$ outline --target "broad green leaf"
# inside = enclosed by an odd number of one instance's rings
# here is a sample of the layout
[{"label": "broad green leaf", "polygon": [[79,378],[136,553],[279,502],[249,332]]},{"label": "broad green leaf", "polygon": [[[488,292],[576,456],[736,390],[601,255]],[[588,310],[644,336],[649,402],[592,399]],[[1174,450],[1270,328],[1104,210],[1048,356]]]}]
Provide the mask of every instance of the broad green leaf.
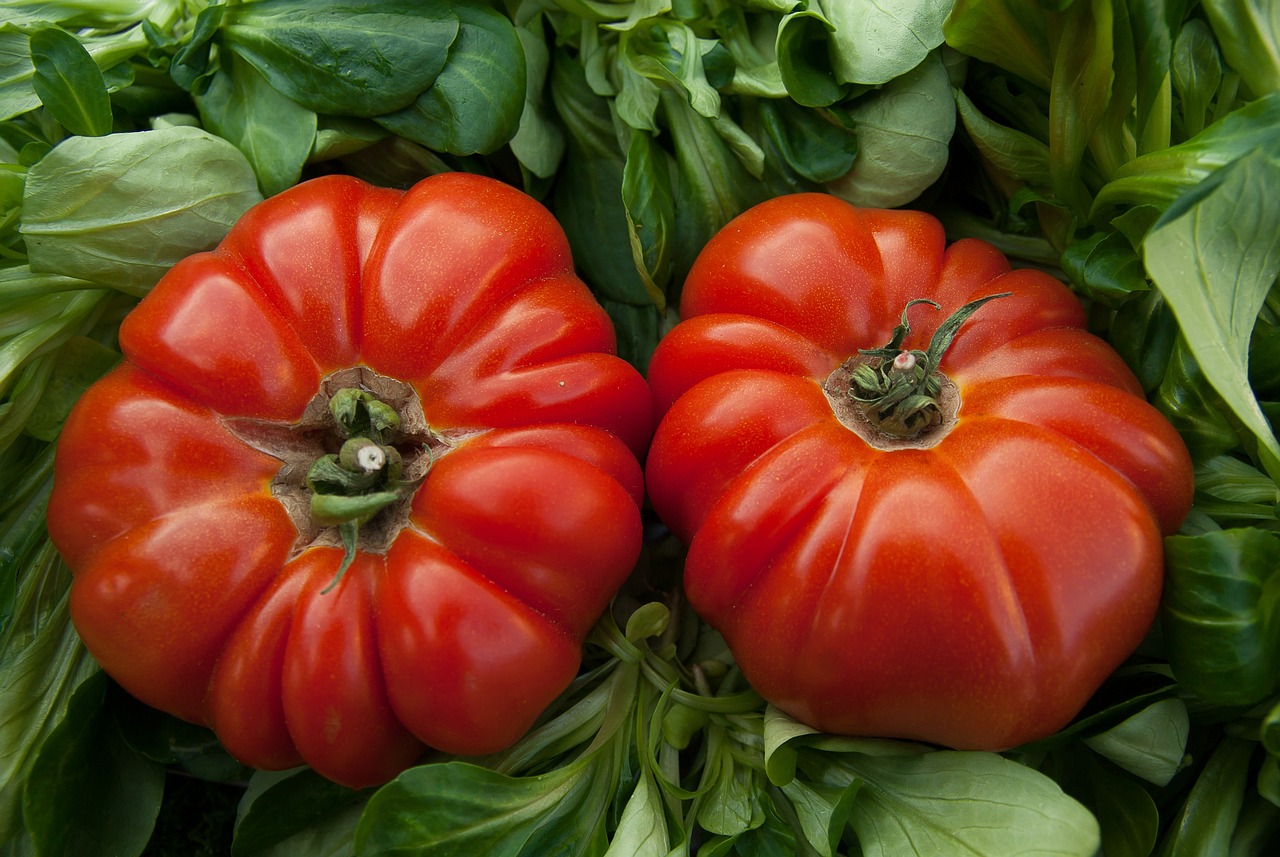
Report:
[{"label": "broad green leaf", "polygon": [[1170,663],[1182,687],[1210,704],[1248,706],[1264,699],[1280,684],[1280,579],[1274,559],[1280,552],[1280,536],[1257,528],[1240,528],[1191,536],[1173,536],[1166,540],[1167,574],[1161,622]]},{"label": "broad green leaf", "polygon": [[206,129],[236,145],[252,165],[263,197],[272,196],[297,183],[303,166],[313,151],[317,132],[317,115],[274,89],[255,68],[232,53],[223,60],[223,68],[211,77],[207,89],[195,99]]},{"label": "broad green leaf", "polygon": [[457,38],[449,48],[447,62],[433,82],[411,105],[399,111],[378,116],[376,120],[386,128],[432,150],[458,155],[488,154],[506,144],[518,132],[526,93],[525,54],[515,28],[505,16],[495,10],[470,3],[454,3],[450,8],[460,21],[461,27]]},{"label": "broad green leaf", "polygon": [[65,717],[40,748],[26,783],[23,801],[24,818],[40,854],[74,854],[80,857],[111,857],[118,854],[140,853],[149,839],[160,807],[164,781],[163,768],[128,748],[111,718],[101,710],[109,680],[101,671],[85,680],[74,692]]},{"label": "broad green leaf", "polygon": [[1190,725],[1186,704],[1181,699],[1164,699],[1156,702],[1107,731],[1084,739],[1085,744],[1120,767],[1158,786],[1167,785],[1183,764]]},{"label": "broad green leaf", "polygon": [[947,44],[967,55],[995,65],[1020,77],[1044,91],[1049,90],[1053,73],[1053,65],[1048,32],[1048,16],[1041,3],[1025,3],[1020,0],[956,0],[943,26]]},{"label": "broad green leaf", "polygon": [[86,136],[101,136],[112,131],[112,108],[103,75],[88,52],[76,37],[59,28],[49,27],[34,32],[29,39],[34,73],[31,85],[47,111],[71,133]]},{"label": "broad green leaf", "polygon": [[31,270],[73,276],[140,293],[150,288],[173,264],[192,253],[212,248],[244,211],[261,199],[255,175],[243,154],[227,141],[196,128],[176,126],[160,130],[113,134],[97,138],[74,137],[63,141],[28,172],[21,231],[26,241]]},{"label": "broad green leaf", "polygon": [[459,21],[448,3],[416,0],[263,0],[226,6],[217,40],[256,66],[274,88],[317,113],[358,116],[373,116],[405,108],[430,87],[446,64],[450,47],[459,33]]},{"label": "broad green leaf", "polygon": [[839,759],[841,768],[862,781],[849,818],[865,857],[897,857],[904,854],[980,854],[986,857],[1045,855],[1093,857],[1100,843],[1100,830],[1093,815],[1049,778],[1030,768],[992,753],[937,751],[920,754],[872,757],[853,753]]},{"label": "broad green leaf", "polygon": [[1143,249],[1147,269],[1177,318],[1189,348],[1206,377],[1234,413],[1255,435],[1265,468],[1274,477],[1280,476],[1280,446],[1248,385],[1247,348],[1259,311],[1280,270],[1280,208],[1273,204],[1280,192],[1280,148],[1273,153],[1258,151],[1226,167],[1170,209],[1145,238]]},{"label": "broad green leaf", "polygon": [[[241,802],[237,819],[231,857],[289,853],[303,842],[313,845],[316,829],[337,818],[343,821],[337,829],[345,834],[349,843],[354,822],[372,793],[372,789],[354,790],[330,782],[309,769],[302,768],[278,773],[255,773]],[[340,850],[319,853],[345,853]]]},{"label": "broad green leaf", "polygon": [[843,787],[834,787],[808,783],[800,780],[793,780],[781,788],[791,803],[803,834],[812,849],[821,857],[833,857],[844,834],[853,803],[862,784],[860,780],[855,780]]},{"label": "broad green leaf", "polygon": [[953,4],[948,0],[900,0],[894,4],[834,2],[820,3],[827,19],[834,26],[830,50],[832,69],[837,80],[842,83],[882,85],[914,69],[944,41],[943,25]]},{"label": "broad green leaf", "polygon": [[859,149],[858,137],[852,130],[841,125],[818,110],[805,108],[787,99],[761,100],[759,110],[766,132],[788,167],[807,180],[818,184],[837,179],[847,173],[854,165]]},{"label": "broad green leaf", "polygon": [[1127,0],[1128,17],[1131,23],[1136,64],[1135,111],[1139,154],[1167,147],[1170,141],[1170,119],[1171,69],[1175,40],[1182,25],[1187,0]]},{"label": "broad green leaf", "polygon": [[1280,91],[1280,5],[1270,0],[1204,0],[1203,5],[1228,64],[1240,75],[1256,96]]},{"label": "broad green leaf", "polygon": [[950,141],[956,125],[956,107],[947,73],[939,55],[934,53],[911,71],[891,81],[878,91],[856,100],[847,112],[859,144],[858,154],[851,169],[843,176],[826,184],[828,191],[856,205],[871,207],[895,207],[911,202],[940,177],[948,162]]},{"label": "broad green leaf", "polygon": [[672,847],[659,787],[647,771],[642,773],[624,807],[616,829],[613,834],[606,857],[667,857]]},{"label": "broad green leaf", "polygon": [[549,854],[552,843],[565,855],[584,853],[593,841],[614,784],[610,766],[591,764],[600,757],[591,757],[537,776],[511,777],[461,761],[430,764],[408,770],[371,796],[356,831],[356,855],[421,855],[449,853],[510,857]]},{"label": "broad green leaf", "polygon": [[1062,785],[1063,789],[1094,813],[1100,827],[1103,854],[1107,857],[1150,857],[1161,827],[1161,817],[1155,802],[1145,788],[1135,779],[1078,744],[1072,743],[1054,751],[1041,765],[1040,769]]}]

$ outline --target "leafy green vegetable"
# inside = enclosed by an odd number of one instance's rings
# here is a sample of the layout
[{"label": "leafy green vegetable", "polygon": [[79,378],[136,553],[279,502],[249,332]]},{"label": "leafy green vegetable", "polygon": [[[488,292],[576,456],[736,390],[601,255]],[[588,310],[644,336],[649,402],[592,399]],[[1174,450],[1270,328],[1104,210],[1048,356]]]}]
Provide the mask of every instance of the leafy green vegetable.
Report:
[{"label": "leafy green vegetable", "polygon": [[112,126],[111,105],[103,74],[87,51],[75,37],[58,28],[49,27],[37,31],[30,36],[29,45],[34,72],[32,88],[46,109],[73,134],[98,136],[110,133]]},{"label": "leafy green vegetable", "polygon": [[1272,204],[1280,190],[1280,149],[1273,155],[1261,150],[1245,156],[1217,172],[1192,193],[1184,194],[1153,228],[1143,243],[1145,265],[1187,334],[1187,344],[1206,377],[1239,419],[1255,434],[1263,464],[1271,475],[1280,479],[1280,444],[1250,391],[1247,370],[1247,348],[1258,314],[1280,271],[1280,211]]},{"label": "leafy green vegetable", "polygon": [[62,142],[28,171],[21,228],[32,270],[74,276],[137,293],[145,292],[178,260],[194,252],[211,248],[244,211],[261,199],[255,177],[243,155],[227,141],[195,127],[177,127],[96,137],[73,137]]}]

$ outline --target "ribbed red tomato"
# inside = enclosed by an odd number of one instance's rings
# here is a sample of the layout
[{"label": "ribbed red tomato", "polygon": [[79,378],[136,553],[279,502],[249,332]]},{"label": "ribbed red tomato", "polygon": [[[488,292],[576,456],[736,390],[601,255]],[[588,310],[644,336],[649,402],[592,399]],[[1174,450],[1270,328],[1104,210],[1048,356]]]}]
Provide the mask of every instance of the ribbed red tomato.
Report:
[{"label": "ribbed red tomato", "polygon": [[429,178],[403,194],[337,175],[306,182],[249,210],[217,249],[178,263],[124,321],[119,335],[125,361],[80,400],[61,435],[48,520],[51,537],[74,572],[71,615],[89,650],[118,682],[146,703],[214,729],[230,752],[254,767],[281,768],[306,762],[333,780],[358,787],[384,781],[420,757],[424,745],[459,754],[494,752],[514,742],[577,673],[583,638],[630,571],[641,545],[642,456],[653,427],[649,393],[639,372],[615,355],[614,328],[574,270],[565,235],[542,205],[497,180],[453,173]]},{"label": "ribbed red tomato", "polygon": [[[947,245],[939,221],[920,212],[859,209],[826,195],[795,195],[763,203],[731,223],[704,248],[684,286],[680,322],[660,344],[648,374],[660,418],[647,462],[647,485],[655,510],[689,546],[685,574],[688,597],[698,612],[722,633],[747,678],[765,698],[814,728],[836,733],[900,737],[962,748],[1002,749],[1049,734],[1065,725],[1149,631],[1162,589],[1162,536],[1176,531],[1190,506],[1191,461],[1179,436],[1145,399],[1133,375],[1106,343],[1087,332],[1081,303],[1065,286],[1040,270],[1013,270],[1000,251],[975,239]],[[950,343],[932,336],[961,306],[970,314]]]}]

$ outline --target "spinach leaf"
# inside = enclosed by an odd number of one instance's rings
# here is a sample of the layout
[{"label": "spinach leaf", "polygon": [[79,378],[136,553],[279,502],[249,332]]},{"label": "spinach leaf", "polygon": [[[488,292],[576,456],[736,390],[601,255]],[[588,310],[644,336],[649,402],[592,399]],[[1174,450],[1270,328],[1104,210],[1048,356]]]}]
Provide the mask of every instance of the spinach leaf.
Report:
[{"label": "spinach leaf", "polygon": [[1164,838],[1160,853],[1169,857],[1192,857],[1211,854],[1228,854],[1243,804],[1250,760],[1257,746],[1255,742],[1229,737],[1223,739],[1213,751]]},{"label": "spinach leaf", "polygon": [[48,27],[34,32],[30,37],[30,50],[34,72],[32,87],[47,111],[71,133],[88,136],[101,136],[112,130],[112,108],[103,75],[87,51],[74,36],[58,28]]},{"label": "spinach leaf", "polygon": [[908,73],[889,82],[879,91],[856,100],[848,110],[849,120],[857,135],[859,150],[851,169],[843,176],[827,184],[828,191],[857,205],[873,207],[892,207],[906,204],[916,198],[942,175],[949,158],[949,144],[956,125],[956,107],[947,73],[939,55],[934,53]]},{"label": "spinach leaf", "polygon": [[1047,17],[1041,4],[1030,4],[1016,0],[956,0],[944,24],[944,32],[947,44],[968,56],[990,63],[1023,79],[1044,91],[1049,91],[1053,73]]},{"label": "spinach leaf", "polygon": [[883,84],[905,74],[925,60],[927,55],[943,43],[943,25],[952,5],[948,0],[902,0],[893,4],[825,2],[821,4],[827,19],[832,25],[831,63],[836,79],[844,83]]},{"label": "spinach leaf", "polygon": [[253,167],[263,197],[277,194],[298,182],[304,164],[312,152],[316,140],[318,123],[316,114],[279,92],[252,66],[235,54],[230,54],[223,59],[222,68],[211,76],[206,89],[195,100],[206,129],[237,146]]},{"label": "spinach leaf", "polygon": [[160,807],[164,781],[163,767],[133,752],[125,743],[114,720],[102,710],[109,683],[105,673],[98,672],[84,681],[73,694],[66,716],[41,747],[26,784],[23,807],[25,820],[40,853],[111,857],[117,854],[140,853],[149,839]]},{"label": "spinach leaf", "polygon": [[1260,529],[1240,528],[1190,536],[1180,535],[1166,539],[1167,577],[1161,617],[1169,661],[1180,683],[1186,690],[1215,705],[1247,706],[1265,699],[1280,683],[1280,580],[1273,557],[1280,555],[1280,536]]},{"label": "spinach leaf", "polygon": [[[7,120],[36,108],[42,102],[35,88],[36,67],[33,61],[28,33],[8,22],[0,23],[0,121]],[[148,41],[139,26],[104,35],[75,36],[100,70],[111,69],[145,49]]]},{"label": "spinach leaf", "polygon": [[1178,34],[1171,62],[1172,83],[1179,101],[1184,132],[1187,136],[1194,136],[1204,129],[1212,101],[1222,81],[1223,70],[1218,47],[1208,24],[1197,17],[1185,22]]},{"label": "spinach leaf", "polygon": [[1144,260],[1150,275],[1177,317],[1189,347],[1205,376],[1240,421],[1254,434],[1265,469],[1274,477],[1280,477],[1280,447],[1249,386],[1246,352],[1259,312],[1280,271],[1280,211],[1273,203],[1280,193],[1280,154],[1259,150],[1220,170],[1168,210],[1146,236],[1143,246]]},{"label": "spinach leaf", "polygon": [[430,149],[457,155],[486,154],[493,152],[511,140],[519,128],[526,95],[524,49],[512,23],[498,11],[469,3],[457,3],[450,7],[461,23],[458,37],[449,48],[446,63],[431,85],[407,108],[375,118],[387,129]]},{"label": "spinach leaf", "polygon": [[1190,722],[1186,704],[1181,699],[1160,699],[1106,731],[1083,739],[1086,745],[1118,766],[1158,786],[1166,786],[1184,764]]},{"label": "spinach leaf", "polygon": [[232,848],[232,857],[252,855],[328,855],[351,854],[354,827],[372,790],[352,790],[330,782],[306,767],[280,772],[257,772],[251,778],[238,814]]},{"label": "spinach leaf", "polygon": [[176,126],[159,130],[113,134],[97,138],[75,137],[63,141],[28,171],[21,227],[32,271],[74,276],[138,293],[148,290],[175,262],[195,252],[212,248],[241,214],[261,199],[255,175],[243,155],[229,142],[197,128]]},{"label": "spinach leaf", "polygon": [[407,107],[432,84],[447,62],[449,49],[459,33],[459,21],[448,3],[416,0],[259,0],[225,7],[218,40],[257,68],[273,87],[314,112],[352,116],[374,116]]}]

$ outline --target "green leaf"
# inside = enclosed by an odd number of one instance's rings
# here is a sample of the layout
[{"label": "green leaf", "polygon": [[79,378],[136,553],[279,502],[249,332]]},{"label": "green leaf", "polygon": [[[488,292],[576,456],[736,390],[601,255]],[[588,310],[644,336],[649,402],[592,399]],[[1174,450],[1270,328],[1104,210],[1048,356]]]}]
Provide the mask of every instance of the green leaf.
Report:
[{"label": "green leaf", "polygon": [[1085,744],[1123,769],[1159,786],[1167,785],[1184,763],[1190,723],[1186,705],[1181,699],[1164,699],[1156,702],[1106,731],[1083,739]]},{"label": "green leaf", "polygon": [[1107,184],[1098,192],[1093,205],[1093,215],[1099,214],[1111,206],[1148,204],[1165,207],[1220,168],[1261,147],[1273,149],[1280,145],[1280,93],[1272,93],[1235,110],[1184,143],[1134,158],[1118,169]]},{"label": "green leaf", "polygon": [[858,137],[853,131],[831,120],[820,111],[805,108],[787,99],[760,100],[759,111],[766,132],[788,167],[807,180],[818,184],[837,179],[847,173],[854,165],[859,149]]},{"label": "green leaf", "polygon": [[846,96],[850,88],[838,82],[834,75],[828,48],[830,35],[834,27],[816,8],[807,7],[787,14],[779,24],[776,40],[777,59],[781,80],[789,96],[798,104],[810,107],[825,107],[836,103]]},{"label": "green leaf", "polygon": [[1162,844],[1161,857],[1196,857],[1213,854],[1227,854],[1243,803],[1250,760],[1257,746],[1255,742],[1227,737],[1216,747],[1165,836]]},{"label": "green leaf", "polygon": [[913,755],[871,756],[851,754],[840,759],[840,767],[863,782],[849,816],[865,857],[893,857],[904,854],[980,854],[986,857],[1044,855],[1093,857],[1100,843],[1100,830],[1093,815],[1049,778],[1025,766],[990,753],[937,751]]},{"label": "green leaf", "polygon": [[1255,435],[1265,468],[1273,477],[1280,477],[1280,446],[1248,385],[1247,348],[1258,313],[1280,270],[1280,209],[1273,202],[1280,194],[1280,149],[1274,155],[1260,150],[1226,167],[1167,212],[1148,234],[1142,247],[1148,271],[1176,316],[1191,351],[1207,379],[1235,414]]},{"label": "green leaf", "polygon": [[1180,104],[1184,129],[1187,136],[1193,136],[1203,130],[1210,112],[1210,106],[1222,80],[1223,70],[1218,48],[1209,25],[1199,18],[1192,18],[1184,23],[1177,36],[1171,61],[1172,82]]},{"label": "green leaf", "polygon": [[433,150],[457,155],[488,154],[498,149],[512,139],[519,128],[526,93],[524,49],[514,27],[506,17],[495,10],[469,3],[454,3],[449,8],[458,18],[461,26],[458,36],[449,49],[447,62],[433,82],[410,106],[396,112],[377,116],[376,121],[393,132]]},{"label": "green leaf", "polygon": [[425,855],[437,853],[480,854],[502,857],[553,853],[582,854],[594,838],[614,782],[610,766],[590,764],[598,757],[590,757],[533,777],[512,777],[463,762],[428,764],[406,771],[371,796],[356,831],[356,855]]},{"label": "green leaf", "polygon": [[963,90],[957,89],[954,93],[960,119],[971,140],[986,161],[1010,179],[1047,189],[1051,182],[1049,148],[1045,143],[1026,133],[998,123],[985,116]]},{"label": "green leaf", "polygon": [[115,365],[121,359],[118,352],[86,337],[78,336],[67,341],[57,352],[49,382],[25,426],[25,431],[33,437],[50,441],[56,438],[72,407],[88,387]]},{"label": "green leaf", "polygon": [[1167,576],[1161,620],[1169,661],[1181,685],[1207,702],[1218,705],[1250,705],[1267,698],[1280,682],[1280,578],[1273,558],[1280,554],[1280,536],[1255,528],[1241,528],[1190,536],[1179,535],[1166,539]]},{"label": "green leaf", "polygon": [[357,818],[373,790],[353,790],[336,784],[305,768],[275,773],[255,773],[251,779],[237,817],[231,857],[245,857],[270,854],[279,855],[296,851],[300,855],[320,853],[352,853],[347,849],[320,852],[297,850],[304,843],[315,847],[317,837],[326,838],[318,829],[331,825],[349,842]]},{"label": "green leaf", "polygon": [[30,37],[30,48],[34,71],[32,86],[44,106],[57,121],[73,134],[89,136],[101,136],[112,131],[112,109],[106,85],[101,72],[91,56],[76,37],[59,28],[49,27],[35,31]]},{"label": "green leaf", "polygon": [[227,6],[221,23],[220,42],[253,64],[277,90],[317,113],[356,116],[374,116],[405,108],[433,84],[447,63],[450,47],[459,34],[460,24],[448,3],[417,0],[263,0]]},{"label": "green leaf", "polygon": [[[40,99],[33,86],[35,73],[28,33],[9,23],[0,23],[0,122],[25,113],[40,105]],[[80,37],[80,42],[101,71],[110,69],[147,48],[147,39],[139,27],[133,27],[106,35]]]},{"label": "green leaf", "polygon": [[99,715],[109,683],[105,673],[97,673],[79,685],[68,706],[66,717],[42,745],[26,783],[23,804],[24,818],[40,853],[92,856],[140,853],[150,838],[160,807],[164,781],[163,768],[129,749],[111,718]]},{"label": "green leaf", "polygon": [[1179,432],[1194,460],[1203,461],[1236,449],[1240,446],[1240,438],[1233,423],[1226,416],[1227,409],[1190,352],[1183,335],[1179,333],[1175,338],[1153,402]]},{"label": "green leaf", "polygon": [[1110,857],[1149,857],[1158,837],[1161,824],[1160,812],[1150,794],[1135,780],[1087,749],[1074,745],[1068,745],[1051,753],[1040,768],[1062,785],[1066,792],[1082,802],[1097,818],[1101,830],[1102,853]]},{"label": "green leaf", "polygon": [[1019,0],[957,0],[944,24],[944,32],[947,44],[965,54],[996,66],[1020,77],[1044,91],[1050,90],[1053,68],[1048,31],[1049,20],[1043,4],[1023,2]]},{"label": "green leaf", "polygon": [[655,307],[661,312],[666,306],[666,290],[671,274],[671,251],[672,235],[675,229],[675,206],[671,184],[671,172],[667,155],[646,131],[634,131],[627,153],[621,189],[634,262]]},{"label": "green leaf", "polygon": [[23,786],[30,776],[40,747],[68,716],[68,704],[76,688],[100,669],[88,654],[70,622],[67,593],[69,574],[46,537],[31,563],[21,570],[6,566],[4,572],[17,578],[17,591],[12,616],[0,622],[0,843],[15,843],[26,837],[21,808]]},{"label": "green leaf", "polygon": [[518,130],[510,141],[510,149],[522,166],[540,178],[549,178],[555,174],[563,159],[565,148],[564,132],[555,118],[547,90],[550,62],[550,55],[546,40],[542,34],[541,19],[534,19],[534,23],[516,30],[524,55],[526,90]]},{"label": "green leaf", "polygon": [[1079,0],[1066,11],[1055,59],[1050,89],[1050,169],[1053,189],[1058,200],[1080,217],[1088,213],[1090,202],[1083,180],[1084,159],[1090,139],[1112,101],[1113,62],[1114,58],[1112,7],[1108,0]]},{"label": "green leaf", "polygon": [[1228,64],[1237,72],[1256,95],[1280,91],[1280,6],[1269,0],[1204,0],[1203,5]]},{"label": "green leaf", "polygon": [[943,25],[952,7],[950,0],[900,0],[892,4],[828,2],[821,4],[827,19],[833,26],[830,54],[833,73],[839,82],[876,85],[886,83],[905,74],[925,60],[926,56],[944,42]]},{"label": "green leaf", "polygon": [[793,780],[781,788],[792,804],[801,832],[811,848],[821,857],[833,857],[844,834],[853,805],[862,782],[856,779],[843,787],[812,784],[799,780]]},{"label": "green leaf", "polygon": [[856,100],[847,112],[859,142],[858,155],[851,169],[843,176],[827,184],[828,191],[856,205],[871,207],[891,207],[903,205],[915,199],[941,176],[949,159],[949,146],[956,122],[956,108],[948,75],[939,55],[935,53],[910,72],[889,82],[877,92]]},{"label": "green leaf", "polygon": [[625,33],[619,44],[619,61],[624,63],[640,76],[659,81],[673,90],[681,92],[693,109],[704,117],[713,118],[721,115],[721,100],[718,90],[708,81],[702,57],[715,43],[710,40],[700,39],[691,27],[683,22],[665,16],[653,20],[650,26]]},{"label": "green leaf", "polygon": [[21,231],[26,241],[31,270],[73,276],[140,293],[150,288],[173,264],[192,253],[212,248],[246,209],[262,199],[250,164],[231,143],[197,128],[175,126],[159,130],[113,134],[98,138],[74,137],[63,141],[28,171]]},{"label": "green leaf", "polygon": [[1117,307],[1128,301],[1134,292],[1142,292],[1150,288],[1142,261],[1127,239],[1118,232],[1100,232],[1069,245],[1063,253],[1061,262],[1064,272],[1081,292],[1108,305]]},{"label": "green leaf", "polygon": [[264,197],[275,195],[298,182],[304,164],[312,153],[315,144],[318,124],[316,114],[274,89],[258,71],[238,56],[231,54],[223,59],[222,69],[210,78],[206,89],[195,100],[205,126],[211,132],[233,143],[247,158],[257,176],[259,189]]}]

